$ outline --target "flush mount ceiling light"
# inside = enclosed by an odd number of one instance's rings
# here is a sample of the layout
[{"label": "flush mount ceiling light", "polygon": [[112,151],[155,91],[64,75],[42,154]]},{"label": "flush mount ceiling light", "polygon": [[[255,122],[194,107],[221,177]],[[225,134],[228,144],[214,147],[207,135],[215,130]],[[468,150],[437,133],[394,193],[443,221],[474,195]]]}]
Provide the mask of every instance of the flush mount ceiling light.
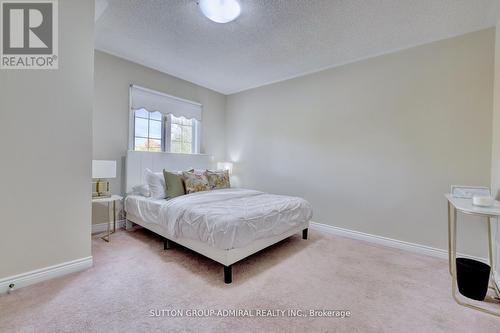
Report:
[{"label": "flush mount ceiling light", "polygon": [[206,17],[215,22],[220,23],[227,23],[234,20],[240,15],[241,9],[239,2],[236,0],[199,0],[198,4],[202,12]]}]

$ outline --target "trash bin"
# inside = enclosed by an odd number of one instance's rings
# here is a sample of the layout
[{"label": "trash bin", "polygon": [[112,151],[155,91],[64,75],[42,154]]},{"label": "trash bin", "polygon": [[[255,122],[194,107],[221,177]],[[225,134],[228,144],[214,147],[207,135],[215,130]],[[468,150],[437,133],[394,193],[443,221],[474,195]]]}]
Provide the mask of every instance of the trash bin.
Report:
[{"label": "trash bin", "polygon": [[486,264],[476,260],[465,258],[456,258],[457,277],[457,281],[459,292],[466,297],[476,300],[483,301],[487,293],[490,275],[490,266]]}]

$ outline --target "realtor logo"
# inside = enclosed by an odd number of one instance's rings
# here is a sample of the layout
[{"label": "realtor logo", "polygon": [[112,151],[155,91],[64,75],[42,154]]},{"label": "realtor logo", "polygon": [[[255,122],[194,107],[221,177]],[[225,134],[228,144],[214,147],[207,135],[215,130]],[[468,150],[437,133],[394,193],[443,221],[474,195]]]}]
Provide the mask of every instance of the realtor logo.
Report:
[{"label": "realtor logo", "polygon": [[58,69],[58,21],[57,0],[5,1],[0,1],[1,9],[0,15],[1,21],[1,33],[0,68],[5,69]]}]

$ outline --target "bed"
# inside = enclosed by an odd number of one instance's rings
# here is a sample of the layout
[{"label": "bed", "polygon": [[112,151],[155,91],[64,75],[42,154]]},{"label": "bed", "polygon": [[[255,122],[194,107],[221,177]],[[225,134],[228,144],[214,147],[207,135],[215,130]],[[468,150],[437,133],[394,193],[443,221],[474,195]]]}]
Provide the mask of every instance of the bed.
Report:
[{"label": "bed", "polygon": [[[127,230],[134,223],[152,231],[164,238],[164,248],[169,249],[174,242],[203,255],[223,265],[224,269],[224,282],[232,283],[232,265],[244,258],[297,233],[302,233],[302,237],[306,239],[312,212],[310,204],[302,198],[270,194],[249,189],[231,188],[193,193],[170,199],[153,199],[138,195],[128,195],[125,199]],[[208,155],[199,154],[191,155],[129,151],[127,155],[126,168],[126,185],[128,194],[134,186],[144,183],[144,170],[148,168],[157,172],[165,169],[169,170],[208,169],[212,168],[212,158]]]}]

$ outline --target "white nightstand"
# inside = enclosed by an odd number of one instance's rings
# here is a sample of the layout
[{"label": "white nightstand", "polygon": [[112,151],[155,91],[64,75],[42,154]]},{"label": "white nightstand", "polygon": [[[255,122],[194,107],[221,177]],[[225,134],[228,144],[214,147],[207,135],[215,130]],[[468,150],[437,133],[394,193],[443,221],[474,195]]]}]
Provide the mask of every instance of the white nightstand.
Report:
[{"label": "white nightstand", "polygon": [[452,277],[452,296],[458,304],[490,314],[500,317],[500,312],[491,310],[478,305],[466,303],[460,300],[456,294],[457,284],[456,252],[457,230],[457,211],[469,215],[474,215],[484,217],[487,224],[488,234],[489,264],[491,269],[490,274],[490,280],[492,284],[489,288],[494,289],[497,296],[500,296],[500,291],[496,284],[494,277],[495,267],[495,262],[493,254],[493,250],[491,230],[491,224],[500,217],[500,202],[496,200],[493,207],[481,207],[472,205],[472,199],[458,198],[454,197],[450,194],[445,195],[448,202],[448,241],[449,263],[449,270]]},{"label": "white nightstand", "polygon": [[110,229],[110,224],[108,220],[107,227],[107,232],[104,233],[100,235],[103,240],[107,242],[111,241],[110,240],[110,235],[116,231],[116,201],[120,201],[124,198],[118,195],[113,195],[110,197],[98,198],[94,198],[92,199],[92,203],[107,203],[108,205],[108,209],[112,204],[113,216],[113,229],[112,233]]}]

